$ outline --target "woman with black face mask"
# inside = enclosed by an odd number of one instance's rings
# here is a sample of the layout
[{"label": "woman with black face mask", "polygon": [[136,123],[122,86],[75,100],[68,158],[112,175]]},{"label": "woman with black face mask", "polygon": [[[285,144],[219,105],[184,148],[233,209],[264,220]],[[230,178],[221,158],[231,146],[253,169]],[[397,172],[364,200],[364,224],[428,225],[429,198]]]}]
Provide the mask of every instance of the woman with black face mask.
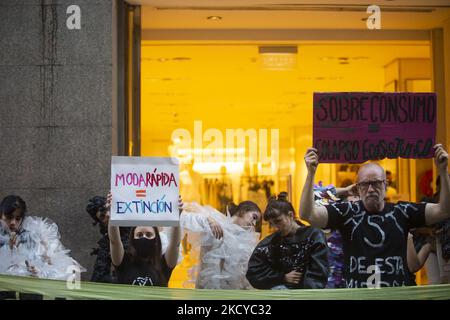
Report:
[{"label": "woman with black face mask", "polygon": [[[120,236],[119,227],[108,224],[108,231],[110,242],[111,259],[116,271],[118,283],[145,286],[158,286],[167,287],[170,276],[178,261],[179,247],[181,239],[180,227],[175,227],[171,234],[166,252],[162,256],[162,248],[160,235],[157,227],[141,226],[131,228],[129,240],[129,246],[127,251],[125,252]],[[108,195],[107,208],[109,209],[112,198],[111,194]],[[182,209],[182,204],[180,198],[180,214]],[[109,220],[109,210],[106,215]]]}]

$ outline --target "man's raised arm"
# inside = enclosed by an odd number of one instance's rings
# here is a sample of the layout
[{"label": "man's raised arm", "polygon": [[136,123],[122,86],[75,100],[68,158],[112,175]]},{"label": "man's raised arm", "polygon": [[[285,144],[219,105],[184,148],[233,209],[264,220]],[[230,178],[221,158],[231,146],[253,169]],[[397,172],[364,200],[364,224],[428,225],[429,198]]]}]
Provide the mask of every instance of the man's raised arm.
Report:
[{"label": "man's raised arm", "polygon": [[440,176],[441,185],[438,204],[427,204],[425,211],[425,219],[427,225],[432,225],[450,217],[450,180],[448,172],[448,154],[441,144],[436,144],[438,145],[434,146],[435,150],[434,160]]},{"label": "man's raised arm", "polygon": [[328,220],[328,213],[325,207],[315,205],[314,200],[314,183],[315,173],[319,164],[317,150],[313,148],[309,148],[306,153],[304,157],[308,172],[301,198],[300,207],[300,214],[302,218],[310,223],[313,227],[324,228],[327,226]]}]

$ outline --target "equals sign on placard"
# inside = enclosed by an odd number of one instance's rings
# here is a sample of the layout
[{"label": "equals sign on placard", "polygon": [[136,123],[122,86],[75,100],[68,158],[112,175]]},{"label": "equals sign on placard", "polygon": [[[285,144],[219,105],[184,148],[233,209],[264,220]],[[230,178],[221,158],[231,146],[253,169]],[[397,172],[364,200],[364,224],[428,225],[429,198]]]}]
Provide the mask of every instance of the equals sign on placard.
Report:
[{"label": "equals sign on placard", "polygon": [[145,198],[146,196],[146,190],[136,190],[136,197],[141,197]]}]

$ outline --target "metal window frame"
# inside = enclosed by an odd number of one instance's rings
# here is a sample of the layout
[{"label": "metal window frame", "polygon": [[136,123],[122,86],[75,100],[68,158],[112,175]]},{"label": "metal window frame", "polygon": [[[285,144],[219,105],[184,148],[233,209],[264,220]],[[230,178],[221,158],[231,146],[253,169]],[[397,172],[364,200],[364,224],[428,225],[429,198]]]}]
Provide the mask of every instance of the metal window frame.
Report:
[{"label": "metal window frame", "polygon": [[114,154],[125,156],[140,156],[141,152],[141,146],[140,98],[140,74],[141,66],[140,62],[141,54],[141,6],[131,5],[122,0],[117,0],[115,4],[115,15],[117,29],[114,41],[116,41],[116,80],[115,84],[117,104],[113,116],[113,130],[116,136],[113,145]]}]

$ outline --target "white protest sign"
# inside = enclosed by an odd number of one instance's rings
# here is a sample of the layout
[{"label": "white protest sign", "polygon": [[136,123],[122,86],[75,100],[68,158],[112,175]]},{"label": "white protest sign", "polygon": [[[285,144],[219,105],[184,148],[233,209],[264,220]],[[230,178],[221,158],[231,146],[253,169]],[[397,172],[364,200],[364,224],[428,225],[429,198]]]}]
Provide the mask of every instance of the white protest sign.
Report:
[{"label": "white protest sign", "polygon": [[179,221],[178,199],[179,195],[179,164],[178,159],[174,158],[150,157],[129,157],[113,156],[111,168],[111,187],[112,199],[110,224],[117,226],[179,226]]}]

